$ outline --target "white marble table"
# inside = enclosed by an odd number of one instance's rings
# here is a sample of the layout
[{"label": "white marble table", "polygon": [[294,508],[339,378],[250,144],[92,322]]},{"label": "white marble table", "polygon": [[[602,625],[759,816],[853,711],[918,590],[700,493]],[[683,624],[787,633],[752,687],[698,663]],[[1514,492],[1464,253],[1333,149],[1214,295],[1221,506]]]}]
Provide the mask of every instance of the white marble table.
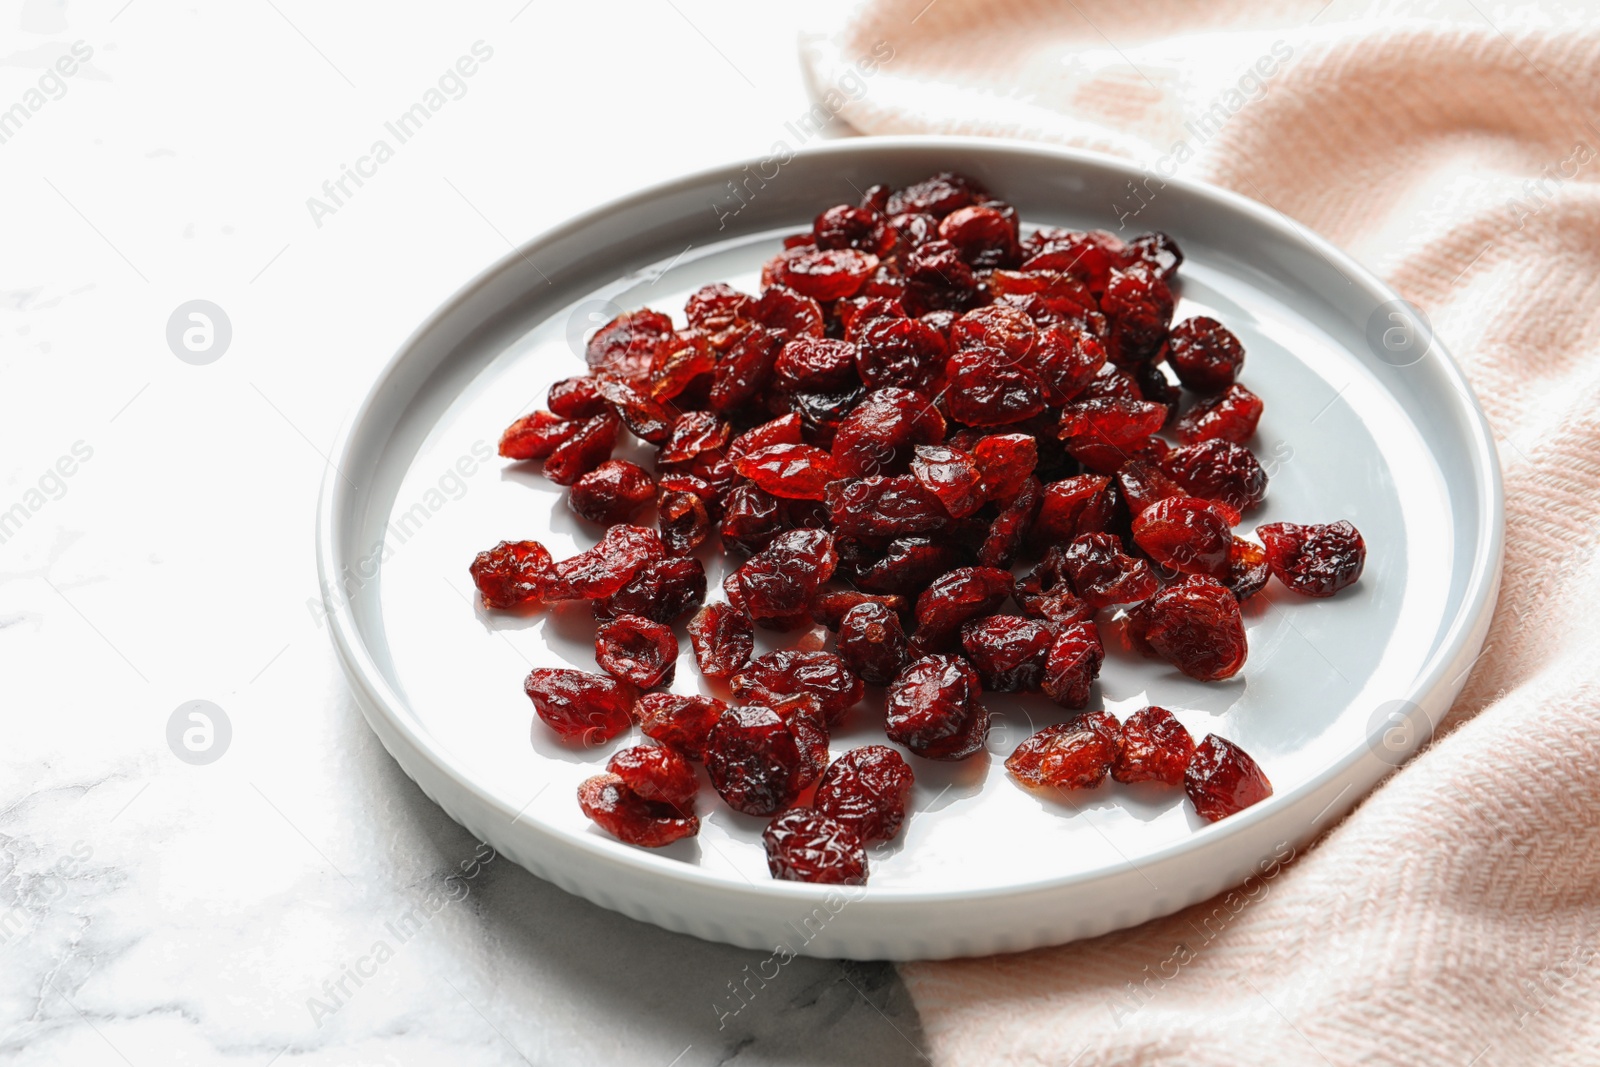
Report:
[{"label": "white marble table", "polygon": [[[694,0],[599,4],[504,0],[471,5],[28,0],[0,12],[0,410],[0,659],[5,677],[0,778],[0,1061],[18,1064],[124,1064],[901,1063],[921,1059],[915,1012],[891,967],[794,960],[733,1015],[727,989],[764,957],[647,928],[577,900],[478,848],[397,770],[355,710],[316,614],[311,525],[326,449],[369,377],[428,310],[509,246],[579,209],[678,171],[766,151],[808,107],[795,56],[796,9]],[[168,317],[193,299],[221,308],[232,338],[192,336],[199,353],[169,346]],[[197,699],[222,709],[199,764],[169,720]],[[436,101],[401,141],[385,125]]]}]

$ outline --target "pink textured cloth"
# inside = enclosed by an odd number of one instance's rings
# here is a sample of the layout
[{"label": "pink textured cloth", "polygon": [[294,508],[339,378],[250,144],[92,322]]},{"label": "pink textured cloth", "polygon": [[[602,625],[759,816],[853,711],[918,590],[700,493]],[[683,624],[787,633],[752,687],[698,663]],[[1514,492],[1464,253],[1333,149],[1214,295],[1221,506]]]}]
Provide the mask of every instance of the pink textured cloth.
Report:
[{"label": "pink textured cloth", "polygon": [[1013,956],[904,966],[936,1064],[1110,1064],[1600,1064],[1600,615],[1600,536],[1600,187],[1600,12],[1558,8],[1386,3],[1381,16],[1348,14],[1343,4],[1060,0],[875,0],[856,9],[806,53],[815,85],[830,86],[880,40],[895,52],[841,115],[863,133],[977,133],[1034,138],[1112,152],[1259,199],[1344,246],[1429,314],[1437,333],[1468,370],[1496,433],[1506,475],[1508,548],[1503,591],[1485,653],[1432,744],[1277,877],[1163,920],[1079,944]]}]

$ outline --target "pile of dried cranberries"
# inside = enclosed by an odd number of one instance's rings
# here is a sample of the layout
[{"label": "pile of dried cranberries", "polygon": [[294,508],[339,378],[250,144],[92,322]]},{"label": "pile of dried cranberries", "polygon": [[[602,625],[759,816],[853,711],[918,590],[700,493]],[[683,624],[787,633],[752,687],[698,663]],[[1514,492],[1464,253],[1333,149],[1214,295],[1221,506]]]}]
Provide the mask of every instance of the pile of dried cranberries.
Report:
[{"label": "pile of dried cranberries", "polygon": [[[1213,734],[1198,743],[1168,710],[1150,706],[1121,721],[1089,706],[1108,637],[1205,682],[1235,676],[1248,656],[1240,605],[1274,577],[1304,596],[1328,597],[1360,577],[1366,548],[1351,524],[1260,526],[1259,545],[1232,532],[1265,495],[1268,476],[1248,447],[1264,402],[1238,381],[1245,351],[1229,329],[1205,316],[1172,324],[1180,250],[1169,236],[1042,229],[1023,237],[1015,210],[969,179],[949,173],[827,209],[763,268],[759,296],[714,283],[689,297],[684,328],[653,309],[622,314],[587,342],[588,374],[552,386],[547,408],[518,419],[500,438],[502,456],[541,462],[580,516],[607,529],[594,548],[558,563],[539,542],[504,542],[478,556],[470,570],[486,605],[499,610],[586,600],[598,620],[595,672],[534,669],[524,686],[540,718],[569,743],[602,744],[636,725],[659,746],[622,749],[578,791],[584,813],[620,840],[652,848],[697,833],[695,760],[732,809],[765,819],[768,864],[775,878],[856,884],[867,879],[866,846],[895,837],[904,823],[914,772],[898,748],[870,744],[829,760],[829,735],[872,685],[887,687],[886,738],[920,759],[963,760],[983,751],[990,725],[985,692],[1041,692],[1074,715],[1022,741],[1005,765],[1025,787],[1077,790],[1114,780],[1182,785],[1202,819],[1219,820],[1271,794],[1266,775],[1242,749]],[[699,665],[730,697],[670,694],[683,619]],[[700,551],[714,539],[744,561],[724,581],[725,602],[709,602]],[[613,455],[624,430],[656,448],[652,470]],[[754,656],[754,627],[799,634],[796,647]],[[653,505],[656,528],[628,523]]]}]

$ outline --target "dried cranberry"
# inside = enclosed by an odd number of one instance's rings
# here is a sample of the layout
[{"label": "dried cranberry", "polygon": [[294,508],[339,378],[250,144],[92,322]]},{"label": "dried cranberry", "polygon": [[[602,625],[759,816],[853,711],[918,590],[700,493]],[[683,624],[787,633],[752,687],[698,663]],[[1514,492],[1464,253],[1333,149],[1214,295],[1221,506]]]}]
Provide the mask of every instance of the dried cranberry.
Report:
[{"label": "dried cranberry", "polygon": [[1244,363],[1244,351],[1237,337],[1220,323],[1210,317],[1198,316],[1179,322],[1170,332],[1165,349],[1165,357],[1184,386],[1197,392],[1207,394],[1221,392],[1234,383]]},{"label": "dried cranberry", "polygon": [[735,697],[748,702],[767,705],[784,696],[808,695],[816,698],[821,713],[829,726],[836,725],[864,694],[863,682],[849,668],[839,655],[822,651],[779,650],[757,657],[729,680]]},{"label": "dried cranberry", "polygon": [[1041,686],[1046,695],[1058,704],[1069,709],[1082,709],[1088,705],[1092,684],[1099,674],[1104,658],[1104,649],[1098,629],[1092,621],[1061,625],[1047,655]]},{"label": "dried cranberry", "polygon": [[1195,750],[1184,775],[1184,787],[1198,814],[1208,822],[1214,822],[1243,810],[1272,795],[1272,787],[1259,765],[1237,745],[1215,735],[1208,735]]},{"label": "dried cranberry", "polygon": [[1176,496],[1162,499],[1140,513],[1132,522],[1133,541],[1158,564],[1185,574],[1204,574],[1221,579],[1228,574],[1233,538],[1228,521],[1211,501],[1187,496]]},{"label": "dried cranberry", "polygon": [[622,314],[595,332],[586,344],[586,359],[592,370],[626,379],[639,378],[648,372],[657,353],[672,341],[674,333],[673,321],[667,316],[648,308]]},{"label": "dried cranberry", "polygon": [[660,534],[666,553],[675,556],[687,556],[707,540],[711,530],[711,520],[706,503],[698,493],[668,490],[659,495],[657,505]]},{"label": "dried cranberry", "polygon": [[968,178],[949,172],[942,172],[927,179],[894,191],[888,198],[885,209],[891,216],[906,213],[926,214],[941,218],[972,203],[980,189]]},{"label": "dried cranberry", "polygon": [[469,569],[485,605],[492,608],[507,609],[535,604],[541,601],[556,576],[551,555],[540,542],[533,541],[511,542],[501,541],[494,548],[478,553]]},{"label": "dried cranberry", "polygon": [[1129,242],[1121,258],[1124,263],[1142,261],[1158,271],[1164,279],[1170,279],[1184,260],[1183,254],[1174,239],[1164,232],[1156,231],[1140,235]]},{"label": "dried cranberry", "polygon": [[1120,731],[1115,719],[1107,713],[1097,710],[1067,722],[1046,727],[1022,742],[1006,761],[1006,768],[1023,784],[1035,788],[1052,787],[1065,790],[1093,789],[1104,782],[1117,756]]},{"label": "dried cranberry", "polygon": [[1289,523],[1275,523],[1258,527],[1256,531],[1263,541],[1267,560],[1273,574],[1285,585],[1297,593],[1313,597],[1329,597],[1358,580],[1363,570],[1366,554],[1364,539],[1348,520],[1324,525],[1300,525]]},{"label": "dried cranberry", "polygon": [[977,672],[960,656],[928,655],[910,665],[890,687],[887,702],[886,732],[889,738],[925,758],[944,760],[962,760],[981,750],[988,734],[989,716],[979,699],[983,690]]},{"label": "dried cranberry", "polygon": [[1033,529],[1032,539],[1035,545],[1047,547],[1068,542],[1082,534],[1102,532],[1107,529],[1113,515],[1113,499],[1109,490],[1110,478],[1096,475],[1080,475],[1052,483],[1044,489],[1042,505]]},{"label": "dried cranberry", "polygon": [[922,244],[910,251],[903,259],[902,266],[905,277],[919,287],[923,299],[933,306],[945,306],[962,303],[977,287],[977,280],[971,265],[962,258],[960,250],[951,242],[941,239]]},{"label": "dried cranberry", "polygon": [[1119,490],[1131,513],[1136,516],[1160,500],[1170,497],[1186,495],[1183,487],[1163,472],[1157,464],[1144,460],[1129,460],[1121,466],[1116,475]]},{"label": "dried cranberry", "polygon": [[693,612],[703,604],[707,589],[705,570],[699,560],[692,558],[668,558],[649,563],[633,580],[603,600],[594,602],[594,615],[602,620],[625,615],[636,615],[664,624],[671,624]]},{"label": "dried cranberry", "polygon": [[727,708],[726,703],[714,697],[698,695],[688,696],[671,693],[649,693],[640,697],[633,709],[633,714],[645,735],[693,760],[703,760],[706,739],[711,728]]},{"label": "dried cranberry", "polygon": [[831,301],[855,295],[879,266],[876,255],[848,248],[796,250],[781,255],[773,264],[773,280],[817,301]]},{"label": "dried cranberry", "polygon": [[630,525],[618,525],[610,528],[595,547],[556,565],[557,578],[569,588],[572,597],[596,600],[611,596],[639,576],[649,564],[665,557],[660,537],[654,530]]},{"label": "dried cranberry", "polygon": [[681,397],[690,389],[705,381],[704,376],[714,373],[719,355],[708,337],[698,330],[689,330],[679,335],[677,345],[670,350],[653,370],[650,379],[649,395],[651,400],[661,402]]},{"label": "dried cranberry", "polygon": [[1001,351],[1008,363],[1018,363],[1024,360],[1033,349],[1038,331],[1032,321],[1022,311],[1002,305],[990,305],[974,309],[954,320],[950,329],[950,340],[955,349],[991,348]]},{"label": "dried cranberry", "polygon": [[498,452],[503,457],[516,460],[545,459],[581,429],[585,423],[579,420],[570,420],[546,411],[537,411],[518,419],[505,429],[499,441]]},{"label": "dried cranberry", "polygon": [[554,449],[544,461],[544,475],[558,485],[569,486],[610,458],[620,432],[620,421],[615,414],[608,412],[583,422],[579,429]]},{"label": "dried cranberry", "polygon": [[800,790],[801,754],[790,729],[774,710],[759,706],[740,706],[727,709],[709,732],[705,748],[705,765],[712,784],[719,795],[735,810],[752,815],[769,815],[793,803]]},{"label": "dried cranberry", "polygon": [[1153,651],[1188,675],[1204,682],[1231,678],[1243,665],[1247,655],[1247,642],[1237,600],[1213,578],[1195,575],[1160,591],[1136,612],[1138,634]]},{"label": "dried cranberry", "polygon": [[562,418],[578,420],[591,418],[608,410],[607,402],[597,387],[597,380],[589,376],[577,376],[558,381],[550,387],[547,397],[548,410]]},{"label": "dried cranberry", "polygon": [[627,788],[643,800],[668,805],[685,815],[693,812],[698,785],[693,769],[683,756],[667,748],[640,746],[619,750],[607,761],[607,770],[622,779]]},{"label": "dried cranberry", "polygon": [[920,389],[929,387],[942,369],[947,347],[942,335],[926,323],[911,318],[876,318],[865,323],[855,340],[857,345],[857,370],[862,381],[872,388],[893,387]]},{"label": "dried cranberry", "polygon": [[908,468],[916,446],[940,443],[944,436],[946,423],[933,404],[920,394],[908,389],[890,387],[874,391],[840,423],[834,438],[832,450],[840,476],[868,477],[901,473]]},{"label": "dried cranberry", "polygon": [[1107,364],[1105,350],[1099,340],[1081,331],[1059,327],[1050,327],[1040,333],[1034,351],[1033,360],[1044,387],[1046,402],[1052,406],[1061,406],[1079,397]]},{"label": "dried cranberry", "polygon": [[992,500],[1006,500],[1012,498],[1034,472],[1038,461],[1037,441],[1032,436],[1016,433],[983,436],[972,446],[972,456],[983,474],[985,495]]},{"label": "dried cranberry", "polygon": [[1063,408],[1060,426],[1060,437],[1067,440],[1081,439],[1118,448],[1127,448],[1161,429],[1167,417],[1166,409],[1161,405],[1138,400],[1108,397],[1075,400]]},{"label": "dried cranberry", "polygon": [[1155,355],[1166,337],[1175,306],[1172,293],[1159,271],[1139,262],[1111,271],[1099,306],[1113,322],[1114,335],[1125,361],[1134,362],[1148,359]]},{"label": "dried cranberry", "polygon": [[658,462],[664,464],[685,463],[703,452],[723,450],[731,436],[730,426],[710,412],[693,411],[680,414],[673,424],[670,434],[657,456]]},{"label": "dried cranberry", "polygon": [[748,453],[735,460],[737,470],[772,495],[783,498],[820,500],[824,498],[827,484],[840,476],[833,458],[827,451],[804,444],[777,444]]},{"label": "dried cranberry", "polygon": [[843,204],[828,209],[818,216],[813,225],[813,237],[817,248],[826,250],[850,248],[875,255],[883,255],[892,248],[894,238],[879,211]]},{"label": "dried cranberry", "polygon": [[698,833],[699,821],[693,814],[684,815],[670,805],[648,801],[634,793],[618,774],[603,774],[586,779],[578,789],[579,804],[585,815],[607,832],[626,843],[649,848],[661,847]]},{"label": "dried cranberry", "polygon": [[1193,495],[1222,501],[1241,512],[1250,510],[1264,499],[1268,480],[1265,472],[1253,454],[1242,446],[1226,440],[1213,439],[1173,450],[1162,464],[1163,469]]},{"label": "dried cranberry", "polygon": [[1195,747],[1191,736],[1181,722],[1166,709],[1158,706],[1148,706],[1133,713],[1122,723],[1120,751],[1110,773],[1117,782],[1128,783],[1152,781],[1174,786],[1181,785]]},{"label": "dried cranberry", "polygon": [[1015,561],[1033,531],[1041,510],[1044,490],[1037,479],[1029,476],[1015,495],[1002,503],[999,513],[991,524],[978,551],[979,562],[988,567],[1009,568]]},{"label": "dried cranberry", "polygon": [[899,615],[882,603],[867,601],[854,606],[840,619],[837,646],[839,654],[851,670],[863,681],[872,685],[885,686],[893,682],[907,663],[909,644]]},{"label": "dried cranberry", "polygon": [[956,638],[962,624],[972,618],[992,614],[1013,592],[1014,580],[1010,572],[999,568],[979,566],[960,568],[943,575],[922,592],[916,603],[917,639],[926,649],[933,650],[942,649]]},{"label": "dried cranberry", "polygon": [[749,616],[725,603],[715,603],[702,608],[691,621],[688,628],[697,663],[702,673],[711,678],[726,678],[743,669],[749,660],[754,648],[753,626]]},{"label": "dried cranberry", "polygon": [[1262,400],[1243,386],[1235,384],[1226,389],[1222,394],[1204,399],[1179,418],[1174,428],[1179,440],[1187,445],[1218,437],[1241,445],[1254,434],[1264,408]]},{"label": "dried cranberry", "polygon": [[780,531],[783,517],[781,503],[778,499],[752,483],[738,485],[729,492],[725,505],[720,531],[724,547],[754,554],[765,548]]},{"label": "dried cranberry", "polygon": [[687,321],[691,327],[704,330],[713,335],[723,333],[745,318],[753,298],[720,281],[703,287],[689,297],[685,307]]},{"label": "dried cranberry", "polygon": [[914,783],[914,772],[899,753],[884,745],[868,745],[847,751],[829,766],[819,782],[813,803],[816,810],[842,823],[855,832],[863,843],[891,840],[897,836],[905,820],[906,808]]},{"label": "dried cranberry", "polygon": [[630,711],[635,697],[630,686],[611,677],[570,669],[540,668],[530,672],[523,686],[538,715],[564,741],[596,746],[629,729],[631,723]]},{"label": "dried cranberry", "polygon": [[677,639],[669,627],[639,616],[624,615],[600,625],[598,629],[595,644],[597,663],[607,672],[642,689],[649,689],[672,684],[678,652]]},{"label": "dried cranberry", "polygon": [[1265,550],[1262,546],[1235,537],[1230,548],[1228,573],[1223,583],[1241,604],[1264,588],[1271,574]]},{"label": "dried cranberry", "polygon": [[[739,416],[760,399],[763,392],[772,383],[777,359],[784,346],[787,335],[779,329],[758,327],[747,331],[732,345],[727,355],[717,366],[708,400],[713,411],[727,417]],[[771,289],[768,294],[781,290]]]},{"label": "dried cranberry", "polygon": [[808,613],[811,602],[837,566],[837,555],[831,534],[821,530],[796,530],[777,535],[767,547],[740,566],[732,575],[744,603],[740,606],[755,620],[779,619]]},{"label": "dried cranberry", "polygon": [[957,209],[940,222],[940,238],[953,244],[964,260],[978,269],[1017,266],[1021,258],[1015,219],[992,207],[975,205]]},{"label": "dried cranberry", "polygon": [[597,387],[612,405],[615,414],[634,436],[658,446],[669,438],[676,413],[661,403],[645,395],[625,381],[602,379]]},{"label": "dried cranberry", "polygon": [[983,474],[975,459],[967,453],[944,445],[917,445],[910,471],[924,487],[939,499],[947,513],[956,518],[964,517],[978,510],[985,501]]},{"label": "dried cranberry", "polygon": [[795,808],[775,818],[762,834],[771,875],[776,879],[824,884],[865,885],[868,875],[868,862],[860,839],[854,830],[839,820],[808,808]]},{"label": "dried cranberry", "polygon": [[920,484],[912,474],[892,477],[868,477],[853,481],[833,482],[827,489],[826,499],[836,531],[841,535],[859,537],[898,537],[934,532],[946,526],[949,520],[937,498]]},{"label": "dried cranberry", "polygon": [[1055,634],[1049,626],[1031,619],[1010,615],[992,615],[967,622],[961,629],[962,647],[967,657],[979,673],[984,690],[992,692],[1019,692],[1039,689],[1043,680],[1046,662]]},{"label": "dried cranberry", "polygon": [[936,578],[963,563],[969,557],[956,545],[923,537],[907,537],[891,541],[881,558],[863,567],[857,567],[848,575],[860,589],[883,594],[897,594],[910,597],[918,595]]},{"label": "dried cranberry", "polygon": [[791,338],[805,336],[822,337],[824,332],[824,316],[818,302],[783,285],[774,285],[764,291],[749,309],[749,317],[771,330]]},{"label": "dried cranberry", "polygon": [[1091,533],[1077,537],[1067,545],[1061,559],[1061,567],[1074,592],[1088,604],[1097,608],[1123,603],[1133,603],[1144,600],[1156,592],[1157,581],[1148,564],[1125,554],[1121,541],[1114,535],[1106,533]]},{"label": "dried cranberry", "polygon": [[813,602],[811,611],[812,617],[818,624],[835,631],[839,629],[846,614],[852,609],[863,604],[872,604],[882,606],[902,617],[909,615],[910,605],[906,597],[899,595],[881,595],[848,590],[821,593]]},{"label": "dried cranberry", "polygon": [[571,509],[580,516],[598,524],[611,525],[624,522],[655,496],[655,485],[649,474],[636,464],[625,460],[609,460],[581,477],[572,487],[567,500]]},{"label": "dried cranberry", "polygon": [[1045,410],[1044,385],[1036,373],[1022,362],[1014,362],[997,348],[970,348],[952,355],[947,364],[950,388],[942,395],[949,414],[957,420],[971,426],[1001,426],[1027,419]]},{"label": "dried cranberry", "polygon": [[856,346],[848,341],[823,338],[802,337],[788,342],[781,351],[775,365],[775,381],[780,388],[795,392],[824,392],[850,388],[858,383]]}]

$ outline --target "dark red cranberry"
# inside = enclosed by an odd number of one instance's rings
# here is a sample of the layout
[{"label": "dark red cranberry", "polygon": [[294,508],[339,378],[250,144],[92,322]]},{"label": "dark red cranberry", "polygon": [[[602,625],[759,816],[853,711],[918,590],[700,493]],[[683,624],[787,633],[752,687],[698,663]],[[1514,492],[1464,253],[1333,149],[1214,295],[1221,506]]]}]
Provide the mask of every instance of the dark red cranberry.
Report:
[{"label": "dark red cranberry", "polygon": [[1272,786],[1258,764],[1238,746],[1215,735],[1208,735],[1195,750],[1186,770],[1184,781],[1185,790],[1199,815],[1208,822],[1214,822],[1243,810],[1272,795]]},{"label": "dark red cranberry", "polygon": [[813,803],[816,810],[848,826],[865,844],[890,840],[897,836],[905,820],[906,808],[914,783],[914,772],[899,753],[884,745],[868,745],[847,751],[829,766],[819,782]]},{"label": "dark red cranberry", "polygon": [[868,861],[860,839],[855,831],[837,819],[808,808],[794,808],[775,818],[762,834],[770,872],[775,879],[826,884],[865,885],[868,875]]},{"label": "dark red cranberry", "polygon": [[1258,527],[1256,532],[1263,540],[1267,562],[1275,576],[1294,592],[1313,597],[1329,597],[1358,580],[1363,570],[1366,554],[1364,540],[1352,523],[1341,521],[1323,525],[1299,525],[1291,523],[1275,523]]}]

